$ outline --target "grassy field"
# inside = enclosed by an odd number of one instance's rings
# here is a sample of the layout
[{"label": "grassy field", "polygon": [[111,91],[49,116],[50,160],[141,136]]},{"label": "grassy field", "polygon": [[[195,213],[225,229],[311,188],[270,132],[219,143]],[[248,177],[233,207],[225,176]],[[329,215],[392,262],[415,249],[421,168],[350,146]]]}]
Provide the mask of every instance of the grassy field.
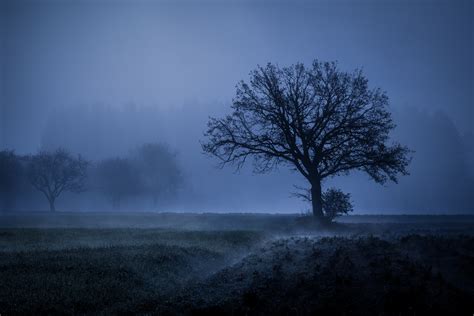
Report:
[{"label": "grassy field", "polygon": [[9,213],[0,215],[0,314],[50,314],[54,313],[81,314],[139,313],[146,314],[208,314],[214,312],[230,314],[302,314],[407,315],[434,314],[471,315],[474,311],[474,216],[397,216],[358,216],[345,218],[332,228],[320,229],[302,217],[291,215],[211,214],[91,213]]}]

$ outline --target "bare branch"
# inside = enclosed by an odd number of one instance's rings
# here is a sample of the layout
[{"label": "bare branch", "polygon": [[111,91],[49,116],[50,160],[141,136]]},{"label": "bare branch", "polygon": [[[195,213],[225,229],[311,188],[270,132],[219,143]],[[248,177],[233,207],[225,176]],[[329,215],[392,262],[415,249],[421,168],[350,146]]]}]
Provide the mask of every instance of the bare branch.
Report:
[{"label": "bare branch", "polygon": [[396,181],[398,175],[406,175],[410,151],[399,144],[388,144],[390,131],[395,127],[388,111],[388,98],[384,92],[379,89],[369,89],[367,80],[359,69],[351,73],[339,71],[336,63],[314,61],[311,67],[307,68],[302,64],[281,68],[270,63],[251,72],[249,83],[239,82],[232,107],[233,113],[221,119],[211,118],[206,132],[207,142],[202,144],[203,151],[218,158],[222,165],[233,164],[240,168],[250,156],[254,159],[255,171],[266,172],[281,164],[287,164],[297,170],[312,184],[319,184],[322,179],[348,173],[353,170],[365,171],[375,182]]}]

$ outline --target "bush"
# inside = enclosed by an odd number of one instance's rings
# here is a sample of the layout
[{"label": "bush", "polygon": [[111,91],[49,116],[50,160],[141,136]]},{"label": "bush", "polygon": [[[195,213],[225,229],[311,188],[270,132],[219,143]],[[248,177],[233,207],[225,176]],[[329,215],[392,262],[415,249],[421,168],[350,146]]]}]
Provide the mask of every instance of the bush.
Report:
[{"label": "bush", "polygon": [[322,196],[323,202],[323,211],[326,218],[331,221],[337,217],[348,213],[353,211],[353,206],[350,200],[350,193],[345,193],[338,189],[334,188],[331,188],[324,192]]}]

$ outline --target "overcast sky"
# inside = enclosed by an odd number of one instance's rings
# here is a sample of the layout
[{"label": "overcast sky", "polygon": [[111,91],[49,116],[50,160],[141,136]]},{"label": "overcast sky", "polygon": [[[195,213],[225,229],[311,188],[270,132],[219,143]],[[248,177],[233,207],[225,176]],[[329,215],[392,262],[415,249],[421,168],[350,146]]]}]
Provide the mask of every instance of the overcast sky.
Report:
[{"label": "overcast sky", "polygon": [[[219,115],[228,111],[238,80],[248,80],[248,73],[257,66],[272,62],[283,66],[298,62],[310,63],[314,59],[338,61],[341,69],[349,71],[362,67],[372,87],[381,87],[390,97],[391,109],[399,126],[393,136],[417,150],[409,179],[402,179],[398,186],[378,187],[361,174],[329,182],[352,193],[357,212],[457,212],[474,211],[474,204],[469,197],[473,182],[474,114],[473,1],[255,1],[40,1],[2,0],[0,20],[1,55],[0,134],[1,148],[15,149],[19,153],[36,152],[46,141],[63,143],[46,138],[54,120],[88,109],[110,107],[128,116],[126,108],[132,104],[139,108],[134,119],[118,119],[111,123],[106,119],[99,123],[135,136],[119,150],[116,145],[104,148],[103,155],[114,155],[129,149],[133,142],[152,141],[168,142],[180,155],[196,200],[180,206],[188,210],[237,211],[300,211],[306,207],[288,195],[300,178],[284,170],[265,176],[253,175],[248,169],[237,175],[231,170],[216,170],[214,161],[202,155],[199,145],[208,115]],[[74,134],[75,139],[65,137],[63,141],[76,142],[87,126],[63,126],[65,135]]]}]

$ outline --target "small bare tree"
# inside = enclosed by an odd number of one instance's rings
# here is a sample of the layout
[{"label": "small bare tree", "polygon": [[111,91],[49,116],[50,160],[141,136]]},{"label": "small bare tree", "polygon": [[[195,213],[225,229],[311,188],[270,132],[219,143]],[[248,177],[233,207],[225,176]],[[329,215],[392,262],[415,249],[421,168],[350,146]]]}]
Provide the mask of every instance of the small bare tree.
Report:
[{"label": "small bare tree", "polygon": [[202,145],[205,152],[219,158],[222,164],[235,163],[239,169],[249,157],[254,157],[256,172],[265,172],[282,163],[286,164],[303,175],[308,181],[310,185],[313,214],[320,219],[324,219],[321,182],[326,178],[348,173],[353,170],[365,171],[376,182],[383,183],[389,179],[396,182],[398,174],[407,174],[406,168],[409,162],[409,150],[397,143],[389,144],[389,133],[395,126],[388,111],[388,98],[384,92],[379,89],[369,89],[368,81],[359,69],[352,73],[339,71],[336,63],[314,61],[311,67],[307,68],[301,63],[285,68],[269,64],[265,67],[259,67],[250,74],[250,83],[240,82],[232,105],[233,113],[221,119],[210,118],[206,134],[208,141]]},{"label": "small bare tree", "polygon": [[84,191],[84,181],[85,181],[88,162],[82,159],[80,155],[75,157],[65,150],[60,148],[53,152],[43,151],[31,157],[28,169],[28,176],[32,185],[38,190],[44,194],[49,203],[51,211],[55,211],[55,200],[65,191],[76,192],[76,193]]}]

